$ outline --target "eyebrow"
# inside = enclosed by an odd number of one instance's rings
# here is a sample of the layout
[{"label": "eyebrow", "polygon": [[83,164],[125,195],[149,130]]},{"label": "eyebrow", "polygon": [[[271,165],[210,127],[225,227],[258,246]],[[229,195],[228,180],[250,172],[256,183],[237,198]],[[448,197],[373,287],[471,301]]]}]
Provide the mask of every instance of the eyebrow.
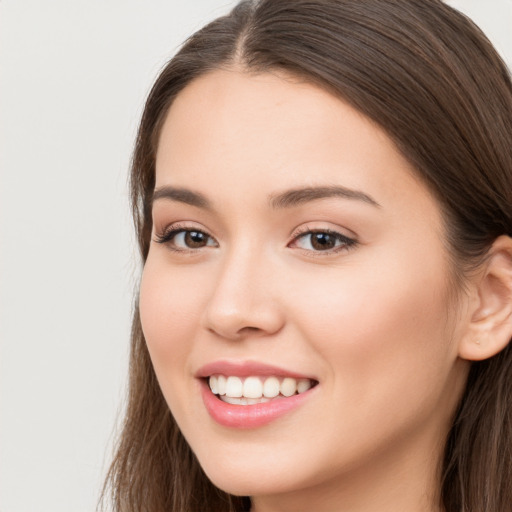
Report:
[{"label": "eyebrow", "polygon": [[346,199],[362,201],[373,206],[380,208],[381,206],[378,202],[369,195],[361,191],[351,189],[339,186],[322,186],[318,187],[309,187],[290,190],[276,195],[272,195],[270,199],[271,206],[276,209],[294,207],[315,200],[336,197],[340,197]]},{"label": "eyebrow", "polygon": [[[321,186],[317,187],[308,187],[289,190],[279,194],[270,196],[269,203],[272,208],[277,209],[296,207],[305,203],[321,199],[336,197],[353,200],[359,200],[376,207],[381,207],[377,201],[367,194],[363,192],[339,186]],[[178,188],[170,186],[164,186],[154,190],[152,201],[165,199],[179,202],[200,208],[209,210],[213,209],[211,203],[203,194],[184,188]]]},{"label": "eyebrow", "polygon": [[197,192],[184,188],[179,188],[168,186],[164,186],[154,190],[152,201],[154,201],[162,199],[166,199],[183,203],[200,208],[210,210],[212,209],[210,201],[203,195]]}]

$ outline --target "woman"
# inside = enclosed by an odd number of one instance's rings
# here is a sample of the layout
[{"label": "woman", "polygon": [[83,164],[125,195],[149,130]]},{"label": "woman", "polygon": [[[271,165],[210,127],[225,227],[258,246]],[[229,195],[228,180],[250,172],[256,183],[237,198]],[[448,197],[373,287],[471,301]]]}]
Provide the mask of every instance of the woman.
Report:
[{"label": "woman", "polygon": [[264,0],[244,2],[191,37],[160,75],[149,96],[139,130],[131,176],[133,210],[144,267],[133,326],[129,403],[121,439],[109,476],[116,511],[358,511],[500,512],[512,510],[511,403],[512,257],[512,87],[507,70],[486,38],[467,18],[437,0]]}]

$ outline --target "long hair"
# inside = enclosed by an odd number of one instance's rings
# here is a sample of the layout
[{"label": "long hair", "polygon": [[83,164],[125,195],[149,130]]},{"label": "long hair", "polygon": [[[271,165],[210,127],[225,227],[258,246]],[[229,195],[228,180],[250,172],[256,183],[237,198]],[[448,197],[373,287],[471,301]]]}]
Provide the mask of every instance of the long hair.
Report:
[{"label": "long hair", "polygon": [[[509,72],[486,37],[468,18],[438,0],[264,0],[240,2],[229,15],[216,19],[192,36],[163,70],[149,94],[137,136],[131,171],[131,195],[134,221],[143,263],[149,251],[151,227],[151,199],[155,182],[155,156],[161,127],[175,96],[195,78],[217,68],[236,68],[252,74],[280,69],[310,82],[336,95],[382,127],[436,197],[443,213],[455,280],[461,287],[467,271],[479,263],[497,236],[512,234],[512,87]],[[227,495],[209,482],[179,430],[163,398],[153,370],[135,306],[132,333],[128,403],[123,428],[105,486],[116,512],[231,512],[249,510],[250,498]],[[457,411],[441,463],[441,500],[446,512],[504,512],[512,509],[512,350],[509,346],[491,359],[472,364],[465,392]]]}]

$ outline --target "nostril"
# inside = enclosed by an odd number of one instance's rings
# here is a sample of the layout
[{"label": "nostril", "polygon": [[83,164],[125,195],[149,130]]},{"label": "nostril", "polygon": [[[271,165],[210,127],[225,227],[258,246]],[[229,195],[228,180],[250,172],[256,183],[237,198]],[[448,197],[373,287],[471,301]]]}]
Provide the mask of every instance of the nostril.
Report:
[{"label": "nostril", "polygon": [[256,332],[260,330],[259,328],[255,327],[248,326],[243,328],[238,332]]}]

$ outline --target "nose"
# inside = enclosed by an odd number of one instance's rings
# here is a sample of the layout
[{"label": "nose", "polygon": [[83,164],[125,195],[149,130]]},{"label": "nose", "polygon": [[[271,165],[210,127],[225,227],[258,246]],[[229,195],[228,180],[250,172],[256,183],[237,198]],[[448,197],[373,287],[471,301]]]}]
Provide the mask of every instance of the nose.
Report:
[{"label": "nose", "polygon": [[217,277],[203,317],[204,327],[208,330],[225,339],[234,340],[240,340],[249,337],[271,335],[277,333],[284,326],[284,312],[277,297],[278,277],[272,269],[272,265],[266,264],[252,250],[241,251],[225,260],[219,269]]}]

